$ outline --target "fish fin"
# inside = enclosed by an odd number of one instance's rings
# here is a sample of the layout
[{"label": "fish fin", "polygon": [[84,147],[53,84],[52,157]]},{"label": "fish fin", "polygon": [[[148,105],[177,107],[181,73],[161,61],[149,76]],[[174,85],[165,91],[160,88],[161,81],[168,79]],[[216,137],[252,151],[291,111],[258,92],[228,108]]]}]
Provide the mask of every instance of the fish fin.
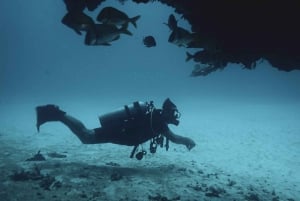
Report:
[{"label": "fish fin", "polygon": [[64,20],[63,18],[61,22],[63,22],[61,23],[68,27],[74,30],[78,35],[82,35],[82,34],[79,28],[77,28],[69,22],[67,21],[66,21],[65,17]]},{"label": "fish fin", "polygon": [[121,29],[127,29],[128,28],[128,24],[130,23],[126,22],[128,23],[124,23],[121,27]]},{"label": "fish fin", "polygon": [[112,41],[114,41],[120,39],[120,35],[119,35],[115,37]]},{"label": "fish fin", "polygon": [[127,26],[122,26],[120,30],[121,32],[121,33],[132,36],[133,34],[129,31],[127,30]]},{"label": "fish fin", "polygon": [[171,30],[168,24],[169,23],[164,23],[166,22],[162,23],[167,26],[169,29],[169,31],[172,31],[172,28]]},{"label": "fish fin", "polygon": [[105,43],[98,44],[100,45],[107,46],[111,46],[111,44],[107,42]]},{"label": "fish fin", "polygon": [[193,55],[188,52],[186,52],[187,57],[185,61],[187,62],[193,58]]},{"label": "fish fin", "polygon": [[136,16],[132,18],[130,18],[130,22],[132,23],[135,28],[137,28],[137,26],[136,21],[142,16],[139,15],[137,16]]},{"label": "fish fin", "polygon": [[72,29],[79,35],[82,35],[81,31],[75,28]]},{"label": "fish fin", "polygon": [[94,32],[90,31],[86,32],[85,40],[85,44],[88,45],[95,45],[97,40],[96,34]]}]

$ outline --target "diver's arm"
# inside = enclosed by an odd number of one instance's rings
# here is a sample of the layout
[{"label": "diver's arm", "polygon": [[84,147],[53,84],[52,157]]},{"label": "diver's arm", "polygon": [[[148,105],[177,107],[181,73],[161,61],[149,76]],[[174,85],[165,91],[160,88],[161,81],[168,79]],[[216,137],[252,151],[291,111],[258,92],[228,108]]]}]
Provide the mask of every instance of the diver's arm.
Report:
[{"label": "diver's arm", "polygon": [[196,144],[192,139],[178,135],[177,135],[174,133],[169,129],[167,129],[169,130],[162,134],[166,137],[171,141],[174,143],[178,144],[182,144],[184,145],[190,150],[194,147],[195,147]]}]

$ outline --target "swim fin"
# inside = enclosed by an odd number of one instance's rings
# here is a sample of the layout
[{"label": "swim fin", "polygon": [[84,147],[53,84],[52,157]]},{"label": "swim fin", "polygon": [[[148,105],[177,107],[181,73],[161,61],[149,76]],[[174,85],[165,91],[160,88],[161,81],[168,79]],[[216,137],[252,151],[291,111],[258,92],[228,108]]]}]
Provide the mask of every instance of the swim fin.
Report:
[{"label": "swim fin", "polygon": [[60,110],[58,106],[50,104],[42,106],[40,106],[36,107],[37,122],[36,124],[38,132],[39,132],[39,127],[43,124],[50,121],[58,121],[67,113],[61,110]]}]

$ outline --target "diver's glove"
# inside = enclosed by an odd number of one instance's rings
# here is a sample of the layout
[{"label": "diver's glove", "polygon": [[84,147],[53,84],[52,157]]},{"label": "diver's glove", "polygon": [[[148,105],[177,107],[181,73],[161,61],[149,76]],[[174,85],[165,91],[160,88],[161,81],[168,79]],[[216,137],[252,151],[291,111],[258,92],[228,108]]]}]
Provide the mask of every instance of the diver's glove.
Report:
[{"label": "diver's glove", "polygon": [[67,113],[61,110],[60,110],[58,106],[50,104],[42,106],[40,106],[36,107],[37,122],[36,123],[37,129],[39,132],[39,127],[43,124],[50,121],[58,121],[62,119],[62,117]]},{"label": "diver's glove", "polygon": [[184,141],[184,145],[188,148],[186,149],[190,150],[196,146],[196,144],[193,140],[189,138],[185,138]]}]

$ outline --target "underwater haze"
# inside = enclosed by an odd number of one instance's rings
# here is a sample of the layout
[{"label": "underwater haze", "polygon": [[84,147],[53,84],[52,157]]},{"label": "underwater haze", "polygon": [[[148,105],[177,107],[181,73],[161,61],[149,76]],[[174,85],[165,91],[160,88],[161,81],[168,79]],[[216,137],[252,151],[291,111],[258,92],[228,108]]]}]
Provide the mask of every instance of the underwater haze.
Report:
[{"label": "underwater haze", "polygon": [[[300,71],[283,72],[271,67],[267,61],[261,60],[253,71],[234,64],[222,71],[217,71],[206,76],[190,77],[195,64],[191,61],[186,62],[186,52],[194,52],[198,50],[175,46],[167,41],[171,31],[165,24],[170,14],[175,14],[179,25],[190,30],[188,22],[180,18],[173,9],[158,2],[143,4],[136,4],[127,0],[124,5],[117,1],[105,1],[94,11],[84,12],[95,19],[100,10],[106,6],[112,6],[123,11],[130,17],[141,15],[136,28],[129,23],[128,29],[133,35],[121,35],[120,39],[112,42],[110,46],[88,46],[84,44],[84,34],[79,35],[61,23],[61,19],[67,13],[63,0],[1,0],[0,5],[2,9],[0,16],[1,31],[0,44],[0,161],[1,174],[0,195],[5,200],[50,200],[54,198],[61,200],[75,199],[80,200],[235,200],[300,200],[300,75]],[[69,129],[58,123],[45,124],[38,134],[36,127],[35,106],[53,103],[83,121],[88,128],[99,127],[98,116],[113,111],[118,108],[136,101],[154,101],[155,107],[160,108],[165,98],[170,98],[177,106],[181,114],[180,125],[170,127],[175,133],[192,138],[198,144],[190,152],[183,146],[171,143],[168,151],[161,149],[155,154],[147,154],[143,160],[139,161],[129,158],[132,147],[109,144],[83,145]],[[48,174],[62,185],[58,187],[53,184],[45,191],[36,180],[12,181],[10,175],[19,170],[30,170],[37,165],[44,174]],[[53,152],[66,154],[66,158],[47,158],[46,162],[28,162],[24,161],[39,151],[45,155]],[[157,43],[155,47],[147,48],[143,43],[143,37],[153,35]],[[111,179],[116,172],[123,177],[118,180]]]}]

